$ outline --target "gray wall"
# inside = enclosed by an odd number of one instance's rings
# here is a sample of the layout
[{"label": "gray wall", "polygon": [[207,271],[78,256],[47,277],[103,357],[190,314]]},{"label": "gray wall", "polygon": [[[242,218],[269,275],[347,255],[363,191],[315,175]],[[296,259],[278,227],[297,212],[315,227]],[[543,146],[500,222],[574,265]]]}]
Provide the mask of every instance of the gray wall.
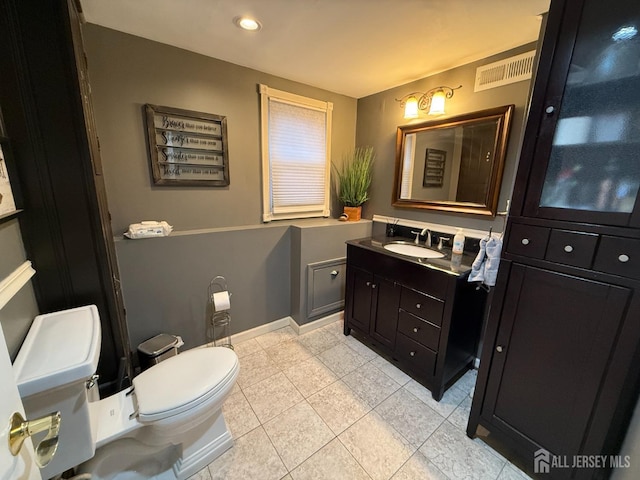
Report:
[{"label": "gray wall", "polygon": [[[232,293],[232,333],[252,328],[290,315],[290,222],[268,226],[262,224],[259,83],[334,103],[331,158],[339,164],[344,151],[352,149],[355,143],[356,107],[355,99],[94,25],[85,25],[84,32],[92,89],[93,101],[113,230],[117,234],[124,232],[129,224],[143,220],[165,220],[175,228],[170,238],[116,242],[131,342],[134,347],[143,340],[160,332],[183,335],[187,347],[202,344],[205,340],[207,289],[210,279],[216,275],[226,276]],[[151,179],[142,110],[146,103],[219,114],[227,117],[230,173],[230,184],[227,188],[155,187]],[[335,244],[344,244],[341,237]]]},{"label": "gray wall", "polygon": [[[522,118],[527,88],[526,82],[480,94],[471,94],[475,66],[467,66],[409,85],[359,100],[344,96],[94,25],[86,25],[84,31],[91,79],[94,108],[113,229],[119,235],[130,223],[146,220],[165,220],[175,227],[173,235],[167,238],[131,241],[118,239],[116,245],[132,347],[160,332],[180,334],[188,347],[206,342],[207,287],[212,276],[225,275],[232,293],[232,334],[291,315],[305,323],[306,263],[336,258],[344,249],[344,240],[363,235],[353,230],[299,230],[299,243],[292,249],[290,223],[261,224],[260,126],[258,83],[333,102],[332,159],[339,164],[343,153],[357,144],[376,146],[377,158],[370,201],[364,211],[425,220],[423,212],[394,212],[390,207],[395,131],[403,112],[392,99],[407,91],[434,86],[430,83],[465,84],[449,105],[450,115],[514,102],[519,107],[515,118]],[[154,187],[150,175],[142,107],[147,103],[225,115],[228,123],[229,157],[231,184],[228,188]],[[517,121],[512,136],[507,177],[512,176],[520,129]],[[317,242],[322,235],[327,241]]]},{"label": "gray wall", "polygon": [[162,238],[116,241],[116,248],[122,279],[131,344],[134,349],[141,341],[162,332],[181,335],[187,348],[203,344],[207,339],[206,335],[208,298],[207,291],[210,280],[219,274],[226,278],[231,296],[231,333],[237,333],[288,316],[290,312],[290,234],[288,225],[277,225],[177,234]]},{"label": "gray wall", "polygon": [[[11,359],[14,360],[35,316],[39,314],[31,282],[29,281],[0,311],[0,320]],[[26,260],[23,244],[17,219],[13,219],[0,225],[0,274],[0,280],[4,279]]]},{"label": "gray wall", "polygon": [[[262,211],[261,191],[260,121],[258,84],[262,83],[280,89],[334,103],[331,157],[340,164],[342,154],[354,147],[356,122],[356,100],[351,98],[148,40],[89,24],[84,27],[85,46],[88,58],[95,116],[99,137],[113,230],[117,234],[124,232],[129,224],[144,220],[166,220],[177,230],[197,229],[260,224]],[[230,185],[226,188],[174,187],[155,187],[151,179],[142,110],[147,103],[223,115],[227,117],[230,173]]]},{"label": "gray wall", "polygon": [[315,225],[302,222],[291,226],[291,316],[299,326],[317,319],[308,317],[307,309],[308,265],[317,262],[346,257],[346,241],[351,239],[362,238],[371,236],[372,230],[372,222],[367,221],[353,222],[338,222],[334,220],[326,220]]},{"label": "gray wall", "polygon": [[[395,100],[410,92],[425,91],[443,85],[453,87],[463,85],[446,104],[447,117],[509,104],[515,104],[515,114],[513,119],[498,209],[503,211],[512,192],[529,92],[529,81],[523,81],[505,86],[474,93],[475,70],[479,66],[534,49],[535,42],[483,60],[446,71],[439,74],[372,95],[358,100],[358,118],[356,136],[356,145],[374,145],[377,154],[373,177],[371,200],[365,204],[363,215],[370,219],[375,214],[474,229],[488,229],[492,224],[496,231],[502,231],[504,221],[500,218],[494,220],[478,216],[452,214],[423,210],[392,207],[391,203],[394,173],[396,131],[398,126],[409,123],[403,117],[403,110]],[[413,121],[418,123],[429,119],[425,116]]]}]

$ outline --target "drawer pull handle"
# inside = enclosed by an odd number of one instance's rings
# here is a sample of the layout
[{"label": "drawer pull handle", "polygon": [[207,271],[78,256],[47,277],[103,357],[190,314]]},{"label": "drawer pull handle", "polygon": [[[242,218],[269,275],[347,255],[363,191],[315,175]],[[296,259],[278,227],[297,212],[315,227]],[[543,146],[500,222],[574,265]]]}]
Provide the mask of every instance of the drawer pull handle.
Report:
[{"label": "drawer pull handle", "polygon": [[619,254],[618,260],[623,263],[629,262],[630,258],[629,256],[625,254],[621,254],[620,256]]},{"label": "drawer pull handle", "polygon": [[499,345],[499,346],[496,347],[496,351],[499,353],[502,353],[503,351],[503,347]]},{"label": "drawer pull handle", "polygon": [[568,253],[571,253],[573,251],[573,247],[571,245],[567,245],[564,247],[564,251]]},{"label": "drawer pull handle", "polygon": [[416,306],[417,309],[420,309],[421,308],[421,304],[419,303],[417,303]]},{"label": "drawer pull handle", "polygon": [[410,354],[410,356],[414,357],[416,353],[415,351],[411,351]]},{"label": "drawer pull handle", "polygon": [[419,329],[418,327],[414,327],[413,330],[414,333],[418,333]]},{"label": "drawer pull handle", "polygon": [[336,270],[334,270],[330,272],[330,275],[333,277],[335,277],[340,273]]},{"label": "drawer pull handle", "polygon": [[531,241],[527,238],[523,238],[521,241],[522,244],[524,245],[528,245],[530,242]]}]

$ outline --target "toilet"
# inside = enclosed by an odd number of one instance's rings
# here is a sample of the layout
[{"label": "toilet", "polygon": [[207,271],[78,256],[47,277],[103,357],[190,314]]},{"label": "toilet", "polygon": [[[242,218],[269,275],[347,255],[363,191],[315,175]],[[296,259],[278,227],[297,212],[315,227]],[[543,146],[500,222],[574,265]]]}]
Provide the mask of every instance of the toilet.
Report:
[{"label": "toilet", "polygon": [[61,419],[58,450],[50,463],[40,471],[45,480],[76,466],[78,473],[91,473],[91,479],[185,479],[196,473],[232,446],[232,439],[222,414],[221,407],[233,388],[239,371],[239,360],[231,348],[211,347],[191,349],[155,365],[134,378],[132,387],[100,400],[95,375],[99,358],[101,338],[100,320],[97,308],[92,305],[38,316],[34,321],[14,363],[14,373],[28,418],[36,418],[57,411],[61,412]]}]

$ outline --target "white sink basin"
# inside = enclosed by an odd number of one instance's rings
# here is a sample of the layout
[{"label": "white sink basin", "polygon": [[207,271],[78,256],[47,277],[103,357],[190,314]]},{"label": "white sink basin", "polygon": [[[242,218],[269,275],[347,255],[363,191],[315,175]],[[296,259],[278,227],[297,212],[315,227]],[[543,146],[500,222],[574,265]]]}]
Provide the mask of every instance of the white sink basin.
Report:
[{"label": "white sink basin", "polygon": [[424,247],[418,245],[402,243],[390,243],[385,245],[384,244],[384,248],[392,252],[400,254],[414,257],[425,258],[441,258],[445,256],[443,253]]}]

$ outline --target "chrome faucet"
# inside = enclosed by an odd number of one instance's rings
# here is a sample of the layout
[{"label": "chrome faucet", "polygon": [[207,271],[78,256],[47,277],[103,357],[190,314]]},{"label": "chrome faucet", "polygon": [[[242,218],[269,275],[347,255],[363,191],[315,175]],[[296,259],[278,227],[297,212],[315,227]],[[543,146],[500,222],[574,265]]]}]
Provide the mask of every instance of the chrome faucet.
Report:
[{"label": "chrome faucet", "polygon": [[420,235],[424,236],[426,233],[427,237],[425,241],[425,245],[428,247],[431,247],[432,243],[431,236],[431,232],[428,228],[424,228],[420,233]]},{"label": "chrome faucet", "polygon": [[420,238],[420,236],[424,236],[426,233],[427,237],[425,243],[426,246],[431,247],[431,231],[427,228],[425,228],[421,231],[411,231],[411,233],[416,235],[414,242],[416,245],[419,244]]}]

